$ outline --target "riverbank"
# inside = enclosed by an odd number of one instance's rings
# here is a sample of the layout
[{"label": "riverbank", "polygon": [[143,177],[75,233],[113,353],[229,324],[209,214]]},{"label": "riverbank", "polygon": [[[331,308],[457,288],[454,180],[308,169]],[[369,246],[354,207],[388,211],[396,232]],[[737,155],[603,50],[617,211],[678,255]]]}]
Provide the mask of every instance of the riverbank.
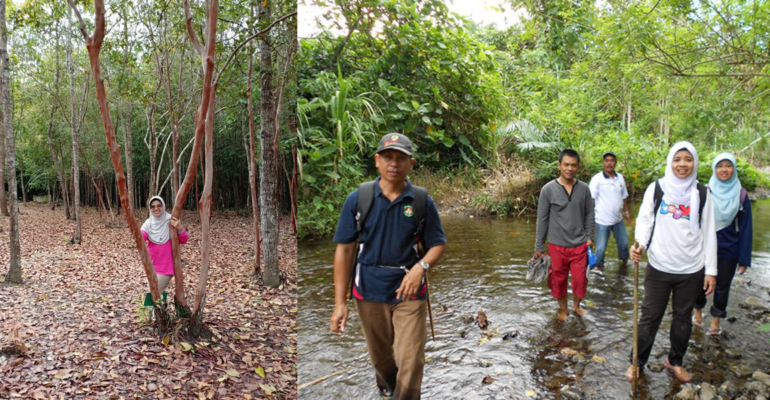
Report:
[{"label": "riverbank", "polygon": [[[500,171],[478,170],[455,174],[440,173],[436,174],[428,170],[417,170],[410,178],[414,184],[426,187],[436,203],[441,214],[446,215],[462,214],[477,217],[535,216],[537,208],[537,203],[540,189],[546,180],[538,180],[532,172],[525,167],[521,166],[515,169]],[[747,194],[752,201],[770,198],[770,188],[757,186]],[[644,191],[629,189],[631,203],[641,202]]]}]

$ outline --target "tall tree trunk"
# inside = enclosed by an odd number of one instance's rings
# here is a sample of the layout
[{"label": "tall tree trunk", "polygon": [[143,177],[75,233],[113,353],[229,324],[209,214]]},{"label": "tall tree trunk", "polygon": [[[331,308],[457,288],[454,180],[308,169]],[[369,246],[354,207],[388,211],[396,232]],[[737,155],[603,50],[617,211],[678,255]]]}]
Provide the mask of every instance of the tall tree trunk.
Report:
[{"label": "tall tree trunk", "polygon": [[156,305],[154,309],[159,321],[158,325],[160,336],[165,336],[168,326],[169,316],[165,310],[157,306],[160,296],[157,281],[157,277],[144,241],[134,214],[130,207],[121,157],[110,115],[103,78],[102,77],[99,56],[105,33],[105,15],[104,0],[95,0],[95,28],[92,36],[88,35],[85,24],[76,8],[73,0],[68,0],[70,8],[74,10],[78,18],[80,30],[85,40],[96,89],[96,93],[107,142],[116,176],[119,191],[127,222],[136,246],[139,251],[145,273],[149,283],[152,298]]},{"label": "tall tree trunk", "polygon": [[[135,198],[135,186],[132,162],[132,145],[131,122],[131,103],[129,99],[124,103],[123,134],[124,150],[126,163],[127,183],[128,197],[131,211],[136,209]],[[124,38],[125,42],[124,55],[124,70],[126,74],[126,85],[130,88],[130,78],[129,57],[127,21],[127,14],[124,20]]]},{"label": "tall tree trunk", "polygon": [[[52,129],[55,105],[52,99],[52,102],[49,113],[49,122],[47,132],[47,139],[50,152],[52,157],[59,182],[62,189],[62,193],[65,204],[65,210],[67,210],[66,216],[69,220],[68,210],[66,186],[62,169],[54,144],[52,136]],[[58,88],[60,75],[59,60],[59,54],[57,51],[56,58],[56,70],[55,75],[54,88]],[[57,48],[58,46],[58,28],[57,30]]]},{"label": "tall tree trunk", "polygon": [[22,205],[25,205],[27,201],[26,198],[26,193],[24,181],[23,164],[22,158],[20,156],[19,159],[19,169],[21,181],[22,199]]},{"label": "tall tree trunk", "polygon": [[293,233],[296,237],[297,233],[297,197],[296,197],[298,181],[297,172],[297,161],[298,153],[296,143],[292,148],[292,176],[290,188],[291,208],[291,216]]},{"label": "tall tree trunk", "polygon": [[87,169],[87,173],[91,179],[93,185],[95,190],[95,195],[98,199],[96,203],[99,213],[101,220],[102,215],[101,210],[106,209],[103,201],[100,187],[97,182],[95,175],[91,172],[90,167],[88,163],[87,158],[81,149],[80,151]]},{"label": "tall tree trunk", "polygon": [[[262,279],[264,286],[274,288],[280,285],[280,273],[278,261],[279,220],[278,197],[278,183],[279,177],[277,148],[274,144],[276,138],[273,81],[272,64],[272,52],[269,35],[263,35],[260,39],[261,109],[260,119],[261,153],[260,184],[260,199],[262,250],[264,265]],[[263,2],[259,12],[259,19],[261,27],[269,25],[270,19],[270,3]]]},{"label": "tall tree trunk", "polygon": [[6,155],[6,140],[4,132],[0,136],[0,214],[4,216],[9,216],[6,192],[5,187],[6,181],[5,177]]},{"label": "tall tree trunk", "polygon": [[4,127],[6,146],[6,159],[8,171],[8,180],[10,203],[10,226],[9,239],[10,259],[9,270],[5,278],[5,283],[23,284],[21,265],[19,222],[19,208],[17,199],[16,166],[16,157],[10,94],[10,75],[9,60],[7,48],[8,36],[6,21],[6,0],[0,0],[0,59],[2,63],[2,75],[0,79],[2,103],[2,121],[0,121],[0,127]]},{"label": "tall tree trunk", "polygon": [[82,234],[80,207],[79,164],[78,162],[79,150],[79,141],[78,137],[79,133],[78,119],[75,106],[76,102],[74,87],[74,67],[72,59],[72,29],[71,10],[68,14],[68,28],[67,61],[70,86],[71,118],[72,126],[72,158],[73,178],[74,210],[76,222],[76,230],[75,235],[72,239],[72,243],[81,244]]},{"label": "tall tree trunk", "polygon": [[[253,42],[249,43],[249,57],[247,87],[249,138],[249,155],[248,159],[249,163],[249,181],[252,204],[254,243],[254,248],[255,262],[253,270],[253,277],[256,278],[260,276],[261,270],[261,248],[259,202],[259,198],[257,195],[256,179],[257,169],[255,149],[255,131],[253,110],[252,95],[253,48]],[[253,18],[254,7],[252,5],[251,9]]]},{"label": "tall tree trunk", "polygon": [[[216,24],[218,12],[218,0],[211,0],[207,3],[206,38],[206,48],[201,45],[193,28],[189,2],[185,0],[183,4],[185,13],[185,23],[191,43],[201,58],[204,73],[200,105],[195,116],[195,128],[194,143],[185,177],[176,195],[171,216],[178,218],[181,214],[182,208],[186,198],[192,186],[196,181],[197,165],[204,133],[206,129],[206,117],[214,107],[211,101],[214,97],[216,90],[212,87],[214,70],[216,39]],[[171,229],[172,252],[174,259],[175,283],[175,301],[187,312],[186,302],[184,298],[184,288],[177,230]],[[198,298],[199,289],[196,293],[196,301],[192,310],[191,329],[194,336],[200,332],[203,304],[203,296]],[[208,264],[202,261],[198,289],[202,286],[205,294],[206,279],[208,272]],[[211,245],[204,232],[201,245],[204,254]]]}]

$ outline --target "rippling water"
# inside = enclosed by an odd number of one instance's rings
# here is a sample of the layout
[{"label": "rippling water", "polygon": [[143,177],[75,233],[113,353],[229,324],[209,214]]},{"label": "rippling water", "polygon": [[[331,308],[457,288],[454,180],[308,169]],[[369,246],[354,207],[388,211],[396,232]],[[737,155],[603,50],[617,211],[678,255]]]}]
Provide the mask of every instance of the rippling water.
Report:
[{"label": "rippling water", "polygon": [[[449,240],[444,258],[430,276],[436,338],[427,342],[423,395],[424,399],[514,399],[529,398],[550,399],[569,398],[565,392],[581,393],[584,399],[618,399],[631,397],[631,386],[623,376],[632,344],[633,266],[621,271],[617,263],[614,239],[609,240],[606,268],[602,274],[591,273],[585,305],[589,313],[582,319],[571,314],[566,323],[555,320],[556,301],[550,297],[547,287],[525,281],[526,261],[532,254],[535,232],[534,219],[475,219],[465,216],[441,217]],[[299,399],[375,399],[377,394],[365,344],[352,303],[351,318],[344,336],[329,332],[329,321],[333,307],[332,267],[334,244],[327,240],[300,243],[298,250],[299,298],[298,381],[300,385],[345,369],[351,370],[299,390]],[[751,295],[768,304],[770,285],[770,199],[754,202],[754,266],[747,275],[735,277],[727,314],[738,319],[733,323],[722,321],[727,338],[712,339],[700,329],[695,329],[684,364],[694,374],[694,383],[707,381],[718,386],[729,378],[741,388],[742,382],[728,369],[741,363],[755,370],[766,367],[770,356],[770,333],[759,332],[759,323],[737,305]],[[665,371],[647,370],[639,390],[640,398],[659,399],[676,394],[681,386]],[[660,366],[668,348],[668,334],[671,318],[667,315],[662,324],[648,366]],[[487,332],[462,321],[461,316],[474,316],[483,309],[491,322]],[[735,361],[723,356],[726,349],[741,351],[743,357]],[[504,334],[518,332],[516,337],[503,341]],[[484,377],[492,377],[492,383],[483,383]],[[643,293],[640,282],[640,304]]]}]

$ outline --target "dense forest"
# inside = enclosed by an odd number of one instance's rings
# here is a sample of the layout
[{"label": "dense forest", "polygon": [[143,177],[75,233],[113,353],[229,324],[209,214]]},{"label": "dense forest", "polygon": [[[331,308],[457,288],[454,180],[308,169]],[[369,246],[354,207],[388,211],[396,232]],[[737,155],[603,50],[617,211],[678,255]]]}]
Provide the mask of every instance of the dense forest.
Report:
[{"label": "dense forest", "polygon": [[[77,165],[79,189],[83,205],[111,207],[117,202],[117,194],[84,41],[66,1],[32,1],[8,5],[10,76],[19,196],[29,201],[38,194],[67,199],[73,196],[73,158]],[[101,55],[102,71],[118,141],[123,151],[133,203],[141,208],[154,193],[171,199],[175,189],[174,180],[182,181],[184,171],[174,176],[172,165],[185,166],[190,157],[196,108],[200,100],[203,74],[200,55],[188,44],[185,14],[180,2],[121,1],[108,4],[107,34]],[[214,128],[217,139],[214,161],[214,209],[249,209],[249,118],[253,117],[258,142],[260,137],[260,61],[254,34],[274,23],[270,32],[275,50],[271,67],[274,83],[282,92],[279,135],[281,192],[284,208],[289,209],[292,154],[295,136],[291,129],[295,117],[296,91],[294,62],[285,62],[296,50],[296,22],[293,18],[278,20],[287,13],[296,13],[296,2],[277,2],[267,20],[258,18],[256,7],[249,2],[223,1],[220,5],[216,47],[217,59],[215,80],[218,84]],[[191,16],[197,30],[201,30],[205,7],[191,7]],[[250,113],[247,91],[251,85],[255,113]],[[93,14],[93,2],[85,2],[84,17]],[[81,145],[73,155],[73,131]],[[189,196],[187,207],[193,207],[198,197]],[[203,178],[200,173],[195,190],[200,193]],[[93,19],[84,18],[88,29],[93,29]],[[61,181],[68,188],[62,196]],[[101,205],[97,191],[104,193]]]},{"label": "dense forest", "polygon": [[609,149],[618,153],[619,168],[637,193],[662,173],[668,146],[679,140],[693,141],[701,156],[700,178],[710,177],[710,160],[720,151],[733,151],[739,156],[739,175],[745,187],[770,186],[770,181],[761,167],[769,161],[770,116],[766,112],[770,105],[770,2],[663,0],[624,1],[510,0],[511,6],[524,16],[505,30],[479,25],[451,11],[441,0],[357,0],[343,3],[319,0],[314,3],[327,10],[319,20],[323,33],[301,41],[299,56],[299,136],[302,158],[299,216],[301,237],[331,234],[344,197],[363,180],[374,177],[372,157],[380,135],[394,131],[406,133],[417,143],[417,168],[412,177],[415,182],[427,186],[440,202],[451,203],[450,195],[464,197],[469,205],[502,215],[532,212],[539,185],[556,174],[556,156],[561,148],[577,148],[583,159],[580,178],[586,180],[601,169],[600,155]]}]

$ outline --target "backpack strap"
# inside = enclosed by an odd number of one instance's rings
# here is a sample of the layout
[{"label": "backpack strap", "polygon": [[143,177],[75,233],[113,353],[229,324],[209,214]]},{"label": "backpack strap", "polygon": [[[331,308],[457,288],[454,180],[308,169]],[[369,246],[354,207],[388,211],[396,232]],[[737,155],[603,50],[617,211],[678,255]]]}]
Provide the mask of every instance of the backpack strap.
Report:
[{"label": "backpack strap", "polygon": [[655,183],[654,195],[653,220],[652,228],[649,241],[644,249],[648,250],[651,243],[655,228],[656,224],[658,210],[659,210],[662,203],[663,193],[662,189],[658,180],[656,180]]},{"label": "backpack strap", "polygon": [[699,191],[699,227],[703,226],[702,225],[702,218],[703,212],[707,198],[707,194],[710,189],[706,186],[699,183],[698,182],[697,187]]},{"label": "backpack strap", "polygon": [[742,187],[740,191],[740,204],[739,211],[744,211],[743,206],[744,203],[747,197],[747,191],[746,189]]},{"label": "backpack strap", "polygon": [[360,184],[359,188],[359,192],[357,205],[356,220],[357,242],[361,244],[362,238],[362,234],[364,222],[365,221],[372,206],[374,198],[374,189],[375,181],[369,181]]},{"label": "backpack strap", "polygon": [[739,196],[740,202],[738,212],[735,219],[734,220],[735,230],[736,232],[740,232],[739,225],[739,220],[738,216],[740,216],[744,211],[743,203],[745,202],[747,195],[747,191],[746,189],[742,187],[740,191],[740,198]]}]

